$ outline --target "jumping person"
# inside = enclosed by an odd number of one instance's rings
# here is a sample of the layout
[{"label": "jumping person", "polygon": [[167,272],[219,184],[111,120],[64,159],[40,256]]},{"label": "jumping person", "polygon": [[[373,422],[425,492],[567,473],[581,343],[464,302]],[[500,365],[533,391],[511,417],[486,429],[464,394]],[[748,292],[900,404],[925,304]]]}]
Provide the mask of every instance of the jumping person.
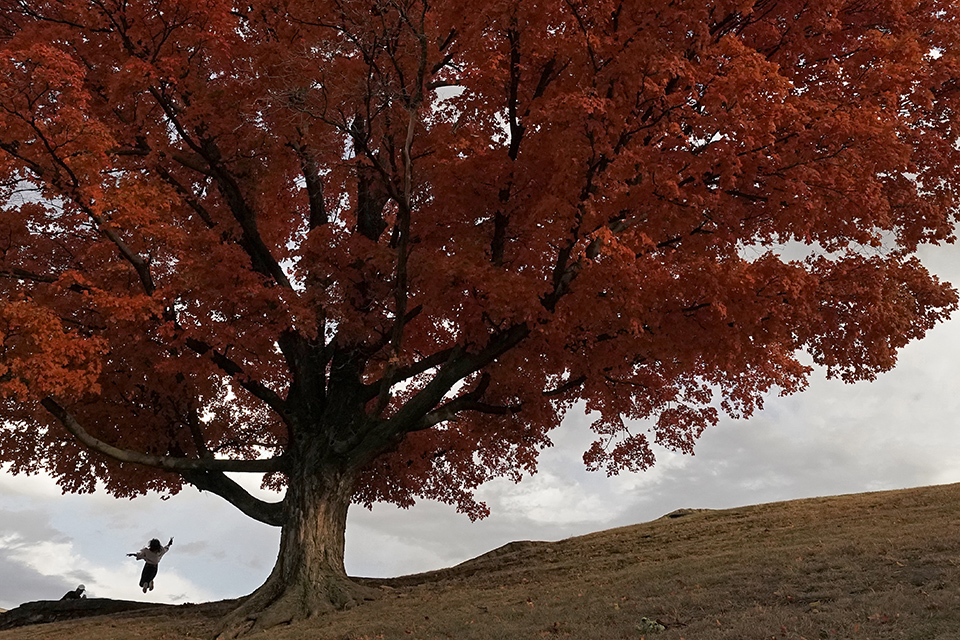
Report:
[{"label": "jumping person", "polygon": [[154,586],[154,580],[158,571],[158,564],[163,555],[168,551],[173,542],[173,537],[171,537],[167,545],[162,547],[159,540],[155,538],[150,541],[148,546],[135,553],[129,553],[126,555],[134,557],[138,560],[144,560],[145,564],[141,576],[139,585],[145,594],[148,590],[153,590]]}]

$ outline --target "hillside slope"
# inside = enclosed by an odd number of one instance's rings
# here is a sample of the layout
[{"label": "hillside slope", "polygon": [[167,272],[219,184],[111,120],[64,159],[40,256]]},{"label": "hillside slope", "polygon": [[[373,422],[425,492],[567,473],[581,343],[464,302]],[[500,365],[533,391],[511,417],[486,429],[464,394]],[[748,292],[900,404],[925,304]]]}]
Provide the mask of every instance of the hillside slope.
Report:
[{"label": "hillside slope", "polygon": [[[822,638],[948,640],[960,639],[960,484],[907,490],[792,501],[725,510],[681,512],[650,522],[556,542],[516,542],[449,569],[392,579],[366,581],[382,588],[383,597],[360,607],[254,637],[288,640],[327,638],[334,640],[434,638],[478,639],[558,637],[578,639],[655,638],[666,640],[818,640]],[[77,640],[118,640],[132,637],[171,640],[208,637],[224,604],[212,604],[25,627],[0,633],[0,640],[33,640],[67,637]]]}]

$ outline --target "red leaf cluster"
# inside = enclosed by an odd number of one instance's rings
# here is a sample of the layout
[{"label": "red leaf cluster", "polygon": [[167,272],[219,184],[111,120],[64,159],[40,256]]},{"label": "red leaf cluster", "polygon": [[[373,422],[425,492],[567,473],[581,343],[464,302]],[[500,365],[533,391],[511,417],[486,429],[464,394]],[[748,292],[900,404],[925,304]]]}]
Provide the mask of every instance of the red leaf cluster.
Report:
[{"label": "red leaf cluster", "polygon": [[809,373],[800,353],[846,380],[868,379],[894,366],[898,349],[947,317],[958,301],[953,288],[931,276],[912,254],[923,243],[952,242],[958,202],[958,14],[947,0],[679,0],[495,0],[479,11],[423,0],[85,1],[0,0],[0,338],[0,390],[4,398],[0,456],[17,470],[53,469],[66,489],[86,490],[97,476],[117,495],[180,487],[180,476],[83,453],[48,408],[59,405],[94,439],[129,452],[197,462],[278,456],[272,487],[296,477],[289,465],[344,464],[360,471],[355,500],[409,505],[418,496],[452,502],[475,518],[486,513],[472,491],[491,476],[531,474],[552,430],[575,403],[592,413],[597,440],[584,457],[590,468],[639,470],[654,464],[652,442],[685,453],[720,414],[750,416],[770,390],[801,391]]}]

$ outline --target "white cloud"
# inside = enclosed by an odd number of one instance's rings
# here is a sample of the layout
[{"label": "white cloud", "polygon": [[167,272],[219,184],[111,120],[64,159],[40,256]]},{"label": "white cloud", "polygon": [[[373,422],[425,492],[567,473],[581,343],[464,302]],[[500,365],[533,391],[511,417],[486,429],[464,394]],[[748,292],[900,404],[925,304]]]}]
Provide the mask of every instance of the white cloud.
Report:
[{"label": "white cloud", "polygon": [[[78,549],[74,540],[52,526],[44,510],[33,511],[3,512],[3,524],[0,530],[0,565],[4,566],[5,585],[0,592],[0,603],[5,608],[11,608],[24,601],[39,599],[57,599],[78,584],[84,583],[88,597],[102,597],[159,602],[170,602],[178,600],[203,601],[215,598],[214,594],[198,586],[175,570],[169,571],[162,562],[156,590],[145,595],[137,587],[140,569],[137,562],[130,558],[106,565],[92,560]],[[25,593],[20,580],[7,580],[9,574],[34,576],[36,585]]]},{"label": "white cloud", "polygon": [[572,477],[563,475],[551,469],[543,469],[536,475],[517,484],[504,480],[498,480],[485,487],[481,495],[501,517],[526,520],[538,525],[573,525],[583,523],[606,522],[616,515],[618,507]]}]

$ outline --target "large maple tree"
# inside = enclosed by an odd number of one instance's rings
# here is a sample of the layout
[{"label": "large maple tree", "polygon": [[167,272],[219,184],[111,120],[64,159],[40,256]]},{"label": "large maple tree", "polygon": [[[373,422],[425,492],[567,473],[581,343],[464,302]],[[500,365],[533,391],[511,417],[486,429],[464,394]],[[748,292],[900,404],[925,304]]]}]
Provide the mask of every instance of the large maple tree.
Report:
[{"label": "large maple tree", "polygon": [[[801,354],[846,380],[865,379],[894,366],[897,350],[949,315],[958,298],[914,257],[921,244],[952,240],[958,196],[958,11],[953,0],[494,0],[475,8],[418,0],[0,0],[0,417],[0,458],[13,473],[47,471],[68,491],[176,492],[186,483],[220,495],[252,518],[282,528],[279,560],[266,582],[224,623],[224,637],[349,604],[365,594],[343,571],[344,528],[348,505],[437,499],[476,517],[486,513],[472,491],[489,477],[528,474],[566,409],[580,402],[596,419],[586,465],[611,472],[653,465],[652,442],[685,452],[720,413],[747,416],[770,390],[798,391],[810,373]],[[275,504],[254,497],[226,474],[256,472],[285,496]]]}]

